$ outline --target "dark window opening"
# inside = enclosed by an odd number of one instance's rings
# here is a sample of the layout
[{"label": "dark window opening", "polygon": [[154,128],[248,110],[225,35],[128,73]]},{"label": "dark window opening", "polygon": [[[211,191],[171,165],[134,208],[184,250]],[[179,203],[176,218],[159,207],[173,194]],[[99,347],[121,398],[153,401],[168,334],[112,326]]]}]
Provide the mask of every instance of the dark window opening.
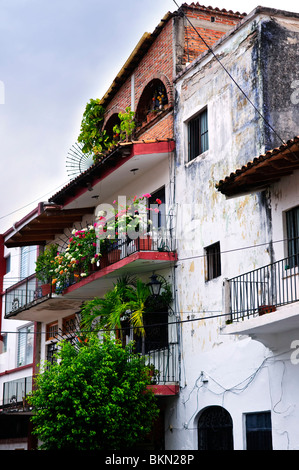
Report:
[{"label": "dark window opening", "polygon": [[[152,221],[152,225],[157,229],[165,228],[166,226],[165,200],[165,187],[151,193],[151,198],[149,198],[149,206],[152,210],[149,213],[149,217]],[[159,212],[154,212],[156,208]],[[149,231],[152,229],[149,227]]]},{"label": "dark window opening", "polygon": [[206,258],[206,280],[208,281],[215,278],[219,277],[221,274],[221,261],[220,246],[220,242],[217,242],[205,248]]},{"label": "dark window opening", "polygon": [[259,412],[257,413],[250,413],[246,415],[246,450],[272,450],[272,437],[271,412]]},{"label": "dark window opening", "polygon": [[204,152],[208,150],[209,146],[208,129],[208,118],[207,109],[206,109],[194,118],[189,121],[188,126],[188,160],[190,161],[200,155]]},{"label": "dark window opening", "polygon": [[287,241],[287,253],[289,258],[288,261],[288,267],[290,268],[299,265],[299,206],[298,206],[286,212],[286,219]]}]

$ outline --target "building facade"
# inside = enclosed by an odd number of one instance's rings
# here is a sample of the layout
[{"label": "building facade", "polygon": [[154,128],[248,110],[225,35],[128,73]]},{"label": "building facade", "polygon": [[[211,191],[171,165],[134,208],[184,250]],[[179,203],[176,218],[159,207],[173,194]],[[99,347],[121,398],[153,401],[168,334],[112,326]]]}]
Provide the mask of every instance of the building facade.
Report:
[{"label": "building facade", "polygon": [[[153,210],[152,233],[146,235],[144,247],[141,239],[133,240],[124,235],[105,253],[86,272],[78,274],[78,278],[66,282],[50,283],[50,290],[46,291],[39,276],[28,272],[26,276],[22,275],[6,288],[3,295],[4,303],[2,330],[8,324],[16,323],[34,328],[34,337],[32,373],[38,372],[38,365],[45,360],[53,360],[60,338],[76,341],[82,303],[95,297],[104,295],[121,276],[134,275],[146,282],[153,275],[168,282],[171,287],[173,300],[167,311],[159,311],[159,318],[153,313],[147,326],[149,333],[151,323],[164,322],[163,330],[149,334],[151,343],[143,345],[150,362],[158,373],[153,388],[159,400],[161,415],[150,446],[157,449],[165,448],[164,429],[164,416],[170,399],[179,393],[180,373],[180,332],[175,283],[175,267],[177,260],[175,229],[175,172],[174,109],[175,99],[173,83],[175,76],[206,47],[196,35],[186,19],[190,17],[210,45],[215,42],[243,18],[242,14],[202,7],[197,4],[184,4],[180,10],[173,13],[167,13],[153,33],[145,33],[102,99],[101,104],[105,108],[104,129],[111,135],[114,125],[119,123],[119,112],[123,113],[129,107],[135,114],[136,128],[129,141],[118,143],[85,171],[77,175],[61,190],[44,203],[40,203],[36,209],[4,234],[3,239],[6,250],[32,251],[37,246],[37,255],[54,246],[61,255],[66,252],[73,234],[93,229],[98,222],[98,214],[103,206],[112,205],[114,201],[128,201],[132,198],[146,194],[147,205],[154,204],[159,201],[160,210],[159,215]],[[9,358],[2,354],[3,362]],[[126,340],[132,339],[131,333]]]},{"label": "building facade", "polygon": [[147,283],[153,273],[170,284],[173,298],[172,305],[157,318],[167,326],[162,335],[160,329],[144,349],[158,373],[153,387],[160,403],[161,417],[150,445],[152,449],[182,450],[225,449],[297,449],[299,445],[296,433],[298,383],[296,376],[298,330],[296,317],[298,206],[296,175],[298,150],[297,127],[298,118],[297,69],[298,15],[259,7],[248,15],[209,8],[192,3],[166,15],[153,33],[144,35],[101,100],[105,109],[104,128],[109,134],[127,107],[134,111],[136,126],[133,137],[114,146],[86,170],[76,176],[62,189],[5,234],[3,240],[6,251],[38,246],[38,253],[54,244],[60,254],[65,253],[74,234],[85,233],[99,223],[99,212],[117,201],[123,203],[146,194],[147,208],[159,199],[160,213],[152,212],[154,229],[144,237],[147,244],[141,245],[141,238],[119,237],[88,271],[66,283],[50,282],[50,291],[44,292],[36,277],[28,275],[5,289],[4,321],[34,326],[33,367],[45,359],[51,360],[61,337],[75,341],[82,302],[104,295],[122,275],[134,275]]},{"label": "building facade", "polygon": [[[0,327],[1,334],[0,341],[0,388],[1,392],[0,405],[0,449],[10,450],[19,449],[26,450],[31,449],[34,444],[31,435],[30,412],[25,396],[32,390],[32,381],[34,366],[35,322],[18,320],[10,321],[5,318],[8,311],[18,308],[19,301],[24,293],[21,286],[17,295],[10,296],[10,302],[6,301],[4,292],[9,292],[12,285],[18,283],[22,286],[22,279],[35,274],[36,247],[26,247],[9,249],[4,246],[3,242],[6,235],[2,235],[2,241],[1,272],[0,277],[1,281],[1,304]],[[17,293],[16,288],[12,292]]]},{"label": "building facade", "polygon": [[[297,254],[298,166],[298,125],[299,111],[296,96],[296,78],[298,74],[298,15],[287,12],[261,8],[257,8],[207,52],[205,52],[175,79],[177,100],[175,112],[176,158],[176,200],[181,221],[177,223],[182,235],[178,237],[178,260],[176,274],[180,316],[182,320],[181,369],[180,395],[173,399],[173,405],[166,417],[166,441],[169,449],[298,449],[299,443],[296,429],[298,388],[296,351],[298,334]],[[293,63],[291,75],[285,73]]]}]

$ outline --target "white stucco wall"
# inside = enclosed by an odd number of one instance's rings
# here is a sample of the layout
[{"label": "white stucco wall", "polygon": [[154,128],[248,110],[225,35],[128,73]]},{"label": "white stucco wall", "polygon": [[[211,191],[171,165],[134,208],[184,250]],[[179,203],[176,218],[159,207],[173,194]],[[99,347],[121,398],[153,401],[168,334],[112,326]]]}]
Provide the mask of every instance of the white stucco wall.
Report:
[{"label": "white stucco wall", "polygon": [[[264,124],[256,114],[252,106],[243,96],[216,60],[211,61],[206,57],[178,79],[176,85],[178,97],[176,119],[177,150],[176,173],[176,197],[180,234],[178,241],[179,262],[176,271],[176,281],[182,327],[180,395],[169,404],[165,424],[167,449],[197,449],[197,425],[200,412],[208,406],[217,405],[223,406],[231,415],[233,422],[234,449],[246,449],[244,419],[247,412],[271,411],[273,435],[273,447],[277,449],[295,449],[299,447],[299,440],[294,425],[297,418],[298,397],[298,380],[292,374],[293,365],[290,361],[290,354],[283,355],[285,346],[290,344],[288,333],[282,345],[276,342],[277,350],[270,350],[261,343],[247,336],[223,335],[224,319],[222,288],[224,279],[229,278],[267,264],[284,256],[283,244],[272,246],[273,240],[283,239],[282,211],[299,202],[295,175],[277,185],[274,192],[254,193],[228,200],[214,188],[216,183],[264,151]],[[262,105],[262,84],[256,59],[256,43],[261,22],[266,19],[261,16],[246,24],[229,39],[223,42],[216,51],[222,62],[257,107]],[[209,150],[187,164],[187,121],[206,106],[208,110]],[[205,282],[205,247],[220,240],[221,254],[221,277]],[[202,371],[207,379],[207,383],[202,380]]]}]

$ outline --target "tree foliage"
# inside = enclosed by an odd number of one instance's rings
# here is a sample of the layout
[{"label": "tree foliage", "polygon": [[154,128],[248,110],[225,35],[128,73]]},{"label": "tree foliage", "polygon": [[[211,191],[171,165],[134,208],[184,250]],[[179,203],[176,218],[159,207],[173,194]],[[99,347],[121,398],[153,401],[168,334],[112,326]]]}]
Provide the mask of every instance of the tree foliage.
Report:
[{"label": "tree foliage", "polygon": [[82,151],[85,153],[93,152],[96,158],[100,154],[111,146],[111,137],[107,135],[106,130],[103,129],[104,112],[105,111],[101,104],[99,99],[91,99],[87,104],[82,118],[80,133],[77,141],[83,143]]},{"label": "tree foliage", "polygon": [[102,341],[93,335],[89,340],[77,349],[68,342],[62,342],[58,357],[59,361],[51,365],[47,364],[44,370],[37,376],[35,389],[29,399],[34,411],[33,420],[34,432],[43,443],[41,448],[47,450],[101,450],[105,449],[116,450],[131,448],[151,431],[153,420],[159,415],[154,393],[146,388],[150,380],[143,358],[132,353],[132,344],[124,348],[118,343],[107,337]]}]

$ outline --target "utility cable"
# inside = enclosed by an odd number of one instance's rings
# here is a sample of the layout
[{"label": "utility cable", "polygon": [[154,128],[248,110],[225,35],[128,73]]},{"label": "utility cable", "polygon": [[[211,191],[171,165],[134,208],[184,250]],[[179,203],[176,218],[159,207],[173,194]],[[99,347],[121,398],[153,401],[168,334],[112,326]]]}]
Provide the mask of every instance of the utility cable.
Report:
[{"label": "utility cable", "polygon": [[[176,0],[173,0],[176,5],[178,9],[195,32],[205,45],[209,51],[220,65],[231,80],[248,101],[263,120],[276,136],[282,143],[285,147],[287,144],[281,137],[273,127],[248,96],[242,88],[227,69],[223,64],[221,60],[217,56],[213,50],[202,36],[195,27],[185,13],[182,8],[182,6],[179,6]],[[297,161],[298,157],[289,149],[288,149],[290,153],[294,156]]]}]

